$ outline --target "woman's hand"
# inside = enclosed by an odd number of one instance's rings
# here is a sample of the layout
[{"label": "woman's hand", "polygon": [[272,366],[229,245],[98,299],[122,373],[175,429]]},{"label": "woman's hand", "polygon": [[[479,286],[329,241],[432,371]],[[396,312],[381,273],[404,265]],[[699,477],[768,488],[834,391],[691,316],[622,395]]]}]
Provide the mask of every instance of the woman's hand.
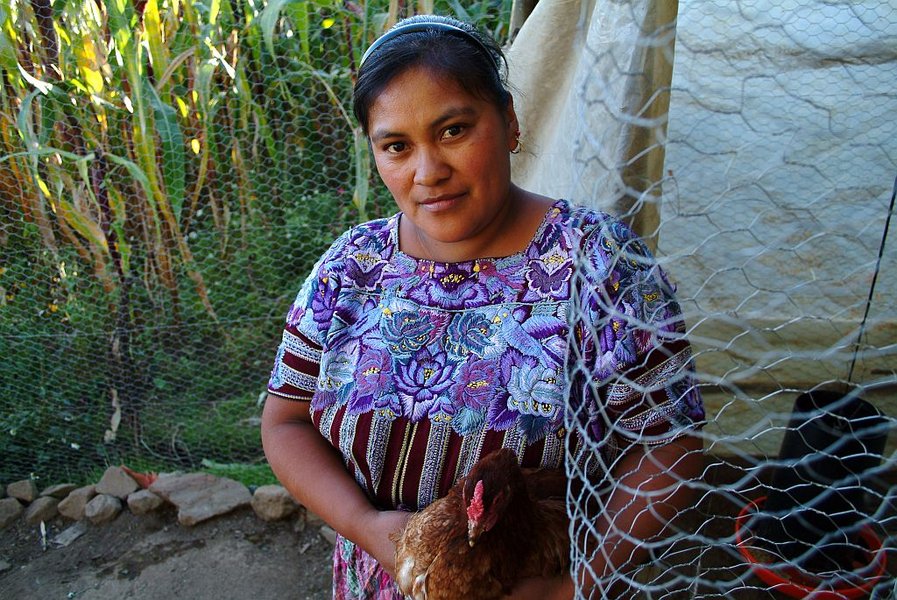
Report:
[{"label": "woman's hand", "polygon": [[404,528],[411,515],[409,512],[391,510],[385,511],[374,510],[364,519],[365,525],[362,539],[357,540],[358,545],[367,551],[394,580],[396,568],[395,563],[396,544],[391,538],[396,537]]}]

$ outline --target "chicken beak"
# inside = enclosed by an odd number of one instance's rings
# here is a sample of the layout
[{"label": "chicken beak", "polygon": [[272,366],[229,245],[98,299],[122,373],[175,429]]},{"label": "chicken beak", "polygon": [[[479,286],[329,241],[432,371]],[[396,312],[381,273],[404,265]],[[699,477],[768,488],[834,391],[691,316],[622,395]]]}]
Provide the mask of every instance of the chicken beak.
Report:
[{"label": "chicken beak", "polygon": [[469,520],[468,523],[468,542],[470,547],[473,547],[477,542],[479,538],[483,531],[483,527],[481,522],[477,521]]}]

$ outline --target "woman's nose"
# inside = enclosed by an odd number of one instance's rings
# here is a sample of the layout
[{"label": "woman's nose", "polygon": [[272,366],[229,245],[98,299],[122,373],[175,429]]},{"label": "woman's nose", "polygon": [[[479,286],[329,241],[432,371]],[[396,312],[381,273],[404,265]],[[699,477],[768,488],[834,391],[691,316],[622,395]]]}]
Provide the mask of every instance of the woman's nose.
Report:
[{"label": "woman's nose", "polygon": [[425,186],[432,186],[444,180],[450,175],[451,169],[438,150],[424,147],[418,149],[417,160],[415,165],[414,184]]}]

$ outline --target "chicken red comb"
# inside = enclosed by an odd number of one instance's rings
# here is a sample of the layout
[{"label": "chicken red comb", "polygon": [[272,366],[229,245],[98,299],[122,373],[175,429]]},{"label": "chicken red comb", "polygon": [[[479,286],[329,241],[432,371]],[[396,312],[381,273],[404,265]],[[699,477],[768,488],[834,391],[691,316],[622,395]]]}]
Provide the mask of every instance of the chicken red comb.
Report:
[{"label": "chicken red comb", "polygon": [[484,488],[482,480],[478,480],[475,486],[473,496],[467,509],[467,515],[469,520],[473,522],[478,522],[482,517],[484,512],[483,495],[483,490]]}]

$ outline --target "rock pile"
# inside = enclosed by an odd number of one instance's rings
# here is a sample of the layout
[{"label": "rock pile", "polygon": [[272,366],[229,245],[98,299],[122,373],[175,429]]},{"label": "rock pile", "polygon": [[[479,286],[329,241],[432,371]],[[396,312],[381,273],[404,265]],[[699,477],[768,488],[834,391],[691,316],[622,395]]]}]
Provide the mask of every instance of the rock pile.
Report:
[{"label": "rock pile", "polygon": [[[257,516],[266,521],[277,521],[288,517],[303,509],[281,485],[263,485],[252,492],[243,484],[234,480],[203,473],[181,473],[163,474],[154,480],[142,480],[144,487],[122,467],[112,466],[107,469],[98,483],[82,487],[69,484],[54,485],[40,491],[33,480],[21,480],[0,488],[0,530],[23,518],[29,525],[38,525],[60,516],[76,522],[88,521],[96,525],[115,519],[126,508],[135,515],[142,515],[158,509],[167,504],[176,507],[179,524],[190,526],[242,507],[251,506]],[[324,537],[333,540],[332,530],[322,525],[321,532]],[[309,514],[309,521],[321,521]]]}]

